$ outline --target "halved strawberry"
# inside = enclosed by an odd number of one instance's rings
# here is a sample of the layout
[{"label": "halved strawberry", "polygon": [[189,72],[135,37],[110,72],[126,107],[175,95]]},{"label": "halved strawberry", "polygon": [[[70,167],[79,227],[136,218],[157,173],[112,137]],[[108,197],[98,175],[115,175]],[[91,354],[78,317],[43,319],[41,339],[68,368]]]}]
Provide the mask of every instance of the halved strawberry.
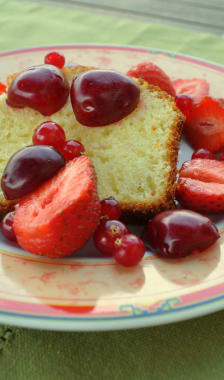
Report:
[{"label": "halved strawberry", "polygon": [[207,81],[206,80],[197,78],[192,78],[194,79],[178,79],[172,82],[174,88],[176,92],[176,96],[185,94],[189,96],[193,99],[193,103],[196,104],[200,103],[201,100],[205,97],[209,95],[209,85]]},{"label": "halved strawberry", "polygon": [[216,100],[210,97],[205,97],[200,103],[200,104],[194,107],[187,119],[184,126],[184,133],[187,139],[192,146],[196,149],[200,148],[204,148],[209,150],[213,152],[217,151],[224,146],[224,110],[219,104]]},{"label": "halved strawberry", "polygon": [[179,172],[179,177],[176,192],[176,198],[183,207],[196,211],[209,214],[210,213],[217,213],[224,212],[224,161],[219,161],[207,159],[196,159],[184,163]]},{"label": "halved strawberry", "polygon": [[164,91],[165,91],[172,96],[176,95],[173,85],[170,79],[164,71],[159,67],[153,63],[149,62],[143,62],[131,68],[127,73],[128,76],[136,77],[137,78],[141,78],[147,82],[151,85],[154,85],[159,87]]},{"label": "halved strawberry", "polygon": [[6,85],[1,82],[0,83],[0,96],[1,94],[6,92]]},{"label": "halved strawberry", "polygon": [[80,248],[84,246],[91,236],[97,226],[100,216],[101,209],[99,199],[96,190],[96,179],[95,172],[89,158],[85,156],[81,156],[70,161],[52,178],[44,183],[35,191],[24,197],[19,203],[15,211],[13,226],[19,245],[29,252],[50,257],[61,257],[69,255]]}]

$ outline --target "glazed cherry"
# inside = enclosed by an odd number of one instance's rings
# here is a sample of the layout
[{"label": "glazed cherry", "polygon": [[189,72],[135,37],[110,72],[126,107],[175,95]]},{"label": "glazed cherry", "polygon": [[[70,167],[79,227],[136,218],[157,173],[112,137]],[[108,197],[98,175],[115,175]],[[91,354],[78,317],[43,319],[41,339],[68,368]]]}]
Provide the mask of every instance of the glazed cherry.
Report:
[{"label": "glazed cherry", "polygon": [[49,116],[58,111],[65,105],[69,95],[69,84],[61,70],[52,65],[40,65],[38,66],[34,66],[18,74],[12,81],[8,89],[7,96],[7,101],[8,105],[16,107],[29,107],[35,109],[45,116]]},{"label": "glazed cherry", "polygon": [[77,119],[81,124],[92,127],[97,126],[102,126],[117,122],[132,112],[136,108],[139,101],[140,93],[139,87],[136,84],[132,79],[126,76],[110,70],[90,70],[79,75],[73,80],[70,93],[71,97],[71,101],[74,113]]},{"label": "glazed cherry", "polygon": [[20,198],[36,189],[40,184],[54,175],[65,165],[64,157],[54,148],[50,146],[40,145],[32,145],[24,148],[16,152],[9,160],[4,170],[1,181],[2,190],[6,198],[10,200]]},{"label": "glazed cherry", "polygon": [[146,249],[146,248],[143,242],[138,236],[131,234],[127,234],[115,240],[115,247],[113,252],[113,256],[116,261],[117,262],[121,265],[126,267],[130,267],[135,266],[141,261],[144,256]]},{"label": "glazed cherry", "polygon": [[194,251],[201,251],[207,248],[214,243],[220,236],[216,225],[208,218],[196,212],[188,210],[182,209],[180,210],[166,211],[159,214],[149,221],[147,226],[146,233],[147,240],[152,250],[164,257],[171,258],[177,258],[184,257],[190,254]]},{"label": "glazed cherry", "polygon": [[55,66],[59,68],[60,70],[65,64],[65,59],[64,55],[60,54],[61,53],[55,52],[54,51],[47,54],[44,59],[44,63],[46,64],[50,64]]},{"label": "glazed cherry", "polygon": [[121,214],[121,207],[118,201],[113,197],[108,197],[110,198],[106,198],[101,201],[101,211],[102,217],[106,218],[107,219],[111,219],[115,220],[120,218]]},{"label": "glazed cherry", "polygon": [[183,95],[176,96],[175,99],[177,107],[180,109],[183,114],[187,117],[191,111],[193,106],[193,101],[191,97],[183,94]]},{"label": "glazed cherry", "polygon": [[14,214],[13,212],[9,212],[9,213],[5,215],[1,223],[1,230],[3,234],[7,239],[8,240],[16,242],[17,240],[13,227],[13,218]]},{"label": "glazed cherry", "polygon": [[121,237],[129,232],[128,228],[121,222],[117,220],[103,220],[97,228],[93,236],[93,239],[96,247],[103,255],[107,256],[111,256],[113,255],[114,247],[115,242],[117,238],[121,238]]},{"label": "glazed cherry", "polygon": [[214,154],[209,150],[202,148],[195,150],[193,153],[191,158],[194,159],[200,158],[203,159],[210,159],[214,160],[215,158]]},{"label": "glazed cherry", "polygon": [[44,122],[39,126],[35,129],[32,140],[34,145],[49,145],[54,147],[58,150],[61,151],[63,148],[65,141],[65,133],[62,127],[56,123],[51,121],[48,121]]},{"label": "glazed cherry", "polygon": [[85,149],[82,143],[78,141],[74,140],[67,140],[64,144],[64,145],[61,151],[66,161],[72,160],[73,158],[78,157],[85,152]]}]

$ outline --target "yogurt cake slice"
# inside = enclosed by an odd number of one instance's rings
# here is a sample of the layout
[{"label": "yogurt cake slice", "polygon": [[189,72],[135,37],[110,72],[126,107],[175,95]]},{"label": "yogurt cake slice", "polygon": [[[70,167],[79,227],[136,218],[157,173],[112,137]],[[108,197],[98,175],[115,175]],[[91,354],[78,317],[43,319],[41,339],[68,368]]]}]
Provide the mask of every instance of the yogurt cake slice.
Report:
[{"label": "yogurt cake slice", "polygon": [[[82,142],[86,151],[86,155],[90,157],[95,167],[98,180],[98,191],[100,199],[112,196],[120,202],[124,217],[127,221],[132,222],[143,220],[154,214],[174,207],[174,197],[176,185],[176,166],[182,128],[184,117],[176,106],[174,99],[165,92],[161,91],[158,87],[152,86],[141,80],[132,78],[140,88],[140,100],[136,109],[120,121],[109,125],[97,127],[89,127],[82,125],[76,120],[71,104],[70,97],[62,109],[50,116],[45,117],[39,112],[30,108],[13,108],[6,103],[7,94],[0,95],[0,120],[1,134],[0,157],[0,171],[1,175],[10,157],[18,150],[32,143],[33,130],[44,121],[51,120],[64,127],[67,139],[74,139]],[[70,84],[75,76],[92,68],[81,66],[76,66],[62,69]],[[0,213],[3,214],[13,208],[15,202],[6,200],[0,191]],[[7,79],[9,84],[14,74]]]}]

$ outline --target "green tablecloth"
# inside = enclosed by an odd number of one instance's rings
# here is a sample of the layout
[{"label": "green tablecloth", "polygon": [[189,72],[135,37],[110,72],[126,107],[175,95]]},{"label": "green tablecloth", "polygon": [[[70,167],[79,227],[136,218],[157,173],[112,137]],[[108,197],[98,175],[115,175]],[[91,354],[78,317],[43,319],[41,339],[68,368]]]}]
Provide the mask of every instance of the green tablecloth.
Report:
[{"label": "green tablecloth", "polygon": [[[215,380],[224,379],[224,312],[219,312],[212,315],[180,323],[129,331],[74,333],[31,330],[4,326],[0,326],[0,380],[35,380],[106,379],[143,380],[147,379],[158,380],[206,380],[211,378]],[[128,44],[174,50],[174,51],[197,56],[224,64],[224,41],[221,37],[171,28],[167,26],[149,23],[141,23],[133,20],[117,19],[100,14],[89,13],[56,7],[45,7],[38,4],[18,1],[0,0],[0,51],[45,44],[55,44],[84,42]]]}]

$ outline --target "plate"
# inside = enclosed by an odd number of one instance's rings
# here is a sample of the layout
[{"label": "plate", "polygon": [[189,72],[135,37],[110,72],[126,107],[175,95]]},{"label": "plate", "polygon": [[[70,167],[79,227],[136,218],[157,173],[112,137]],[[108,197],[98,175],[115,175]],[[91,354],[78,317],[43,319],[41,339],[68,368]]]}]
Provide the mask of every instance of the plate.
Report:
[{"label": "plate", "polygon": [[[171,261],[159,258],[149,252],[138,267],[129,269],[122,268],[111,260],[99,257],[91,242],[75,256],[61,259],[48,259],[29,254],[10,243],[0,236],[0,323],[28,327],[44,329],[80,331],[135,328],[175,322],[203,315],[224,308],[224,267],[223,263],[224,249],[224,234],[221,233],[221,238],[213,247],[197,255],[193,255],[183,259]],[[181,78],[205,78],[210,84],[210,95],[218,97],[223,96],[224,78],[224,67],[195,58],[161,50],[124,46],[88,45],[67,45],[65,46],[48,46],[0,53],[0,80],[4,82],[7,75],[33,65],[41,64],[47,51],[57,50],[65,55],[67,64],[79,64],[119,70],[125,72],[133,65],[143,61],[152,61],[161,67],[172,79]],[[179,163],[191,158],[191,148],[183,141],[180,148]],[[217,218],[216,222],[221,230],[224,224],[222,218]]]}]

